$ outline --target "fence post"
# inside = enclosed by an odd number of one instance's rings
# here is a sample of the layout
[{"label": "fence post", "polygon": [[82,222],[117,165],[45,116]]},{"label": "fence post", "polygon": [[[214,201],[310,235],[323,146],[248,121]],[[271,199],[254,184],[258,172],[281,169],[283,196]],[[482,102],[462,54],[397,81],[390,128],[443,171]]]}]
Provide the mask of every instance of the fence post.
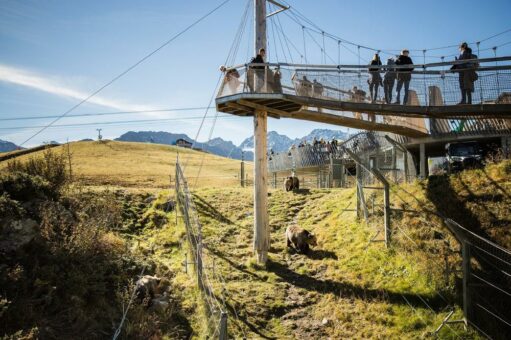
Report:
[{"label": "fence post", "polygon": [[220,324],[219,339],[220,340],[226,340],[228,339],[227,334],[227,313],[223,312],[221,314]]},{"label": "fence post", "polygon": [[197,243],[196,256],[197,268],[196,266],[197,272],[197,276],[198,284],[200,289],[203,290],[202,277],[203,266],[202,259],[202,229],[200,225],[199,224],[197,239],[198,239]]},{"label": "fence post", "polygon": [[470,260],[471,256],[470,251],[470,245],[465,239],[462,243],[462,258],[463,280],[463,309],[465,320],[466,325],[471,318],[472,307],[471,304],[471,298],[469,288],[470,288],[469,284],[471,272],[471,267]]},{"label": "fence post", "polygon": [[385,240],[385,246],[388,248],[390,245],[391,240],[390,221],[390,216],[391,212],[390,205],[390,198],[389,183],[385,181],[384,183],[383,181],[384,187],[384,218]]},{"label": "fence post", "polygon": [[241,172],[240,177],[241,187],[245,187],[245,180],[244,182],[245,176],[245,165],[244,160],[241,161],[241,165],[240,172]]}]

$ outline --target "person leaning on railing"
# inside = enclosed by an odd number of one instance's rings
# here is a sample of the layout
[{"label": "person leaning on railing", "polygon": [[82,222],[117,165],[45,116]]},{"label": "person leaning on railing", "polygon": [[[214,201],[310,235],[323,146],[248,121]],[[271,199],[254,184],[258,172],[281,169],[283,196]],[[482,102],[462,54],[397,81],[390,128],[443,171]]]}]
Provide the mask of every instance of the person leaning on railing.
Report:
[{"label": "person leaning on railing", "polygon": [[[411,80],[411,73],[414,68],[410,67],[408,68],[398,68],[397,80],[398,80],[396,88],[397,94],[397,101],[393,104],[400,104],[400,92],[404,84],[404,93],[403,104],[406,105],[408,100],[409,85]],[[409,56],[409,52],[407,49],[403,49],[400,56],[396,59],[396,65],[413,65],[413,61]]]},{"label": "person leaning on railing", "polygon": [[[474,83],[478,78],[476,70],[478,63],[476,62],[468,62],[466,63],[456,64],[451,67],[451,70],[457,70],[459,74],[459,81],[462,99],[458,105],[463,104],[472,104],[472,94],[474,91]],[[464,60],[477,59],[476,55],[472,54],[472,50],[465,41],[459,46],[460,52],[459,57],[456,57],[456,60]]]}]

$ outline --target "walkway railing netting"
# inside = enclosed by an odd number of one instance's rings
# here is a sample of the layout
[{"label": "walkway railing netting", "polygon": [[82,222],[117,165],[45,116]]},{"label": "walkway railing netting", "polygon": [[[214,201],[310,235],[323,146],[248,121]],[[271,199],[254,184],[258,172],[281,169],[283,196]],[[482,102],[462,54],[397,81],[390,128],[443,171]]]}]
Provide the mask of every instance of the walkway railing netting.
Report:
[{"label": "walkway railing netting", "polygon": [[[279,63],[269,63],[265,64],[248,64],[235,66],[227,69],[225,78],[217,97],[221,97],[241,93],[281,93],[307,97],[331,99],[346,101],[371,102],[369,85],[370,73],[367,65],[310,65]],[[472,103],[476,104],[483,103],[511,103],[511,57],[480,59],[471,61],[460,61],[414,65],[414,70],[410,72],[399,71],[409,66],[394,66],[389,70],[387,65],[370,67],[380,69],[379,74],[382,80],[378,93],[377,103],[385,103],[383,85],[386,73],[390,72],[394,73],[394,77],[400,73],[407,73],[411,76],[409,101],[405,105],[432,106],[455,105],[461,101],[460,76],[465,71],[474,70],[478,76],[473,85]],[[397,79],[393,87],[392,103],[396,98]],[[404,88],[401,92],[401,102],[404,95]],[[455,69],[451,69],[454,65],[460,65]]]},{"label": "walkway railing netting", "polygon": [[[250,64],[235,66],[226,70],[224,79],[217,96],[218,98],[243,93],[266,94],[284,94],[302,97],[360,103],[371,103],[370,80],[371,76],[367,65],[308,65],[276,63]],[[511,104],[511,57],[500,58],[481,59],[468,65],[479,65],[476,67],[451,69],[454,65],[464,67],[460,62],[451,62],[415,65],[414,71],[408,72],[411,78],[408,99],[405,104],[411,106],[427,106],[436,107],[458,105],[462,100],[460,85],[460,75],[473,70],[478,78],[473,82],[471,94],[473,104]],[[468,131],[511,131],[511,119],[465,119],[461,120],[439,119],[431,125],[426,118],[359,112],[342,112],[311,106],[301,108],[380,124],[395,125],[412,129],[425,133],[437,134]],[[389,103],[394,103],[396,99],[397,80],[390,82],[385,80],[387,73],[399,74],[399,67],[390,70],[385,66],[380,66],[378,73],[381,79],[378,87],[378,93],[374,102],[378,104],[385,104],[384,84],[392,83],[391,91],[392,97]],[[399,95],[402,103],[404,99],[404,88]]]}]

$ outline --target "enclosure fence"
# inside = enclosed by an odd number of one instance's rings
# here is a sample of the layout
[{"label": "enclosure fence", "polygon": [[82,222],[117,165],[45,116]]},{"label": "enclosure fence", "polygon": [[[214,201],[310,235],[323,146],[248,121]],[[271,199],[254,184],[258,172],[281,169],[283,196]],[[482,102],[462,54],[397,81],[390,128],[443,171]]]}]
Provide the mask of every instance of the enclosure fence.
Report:
[{"label": "enclosure fence", "polygon": [[223,340],[227,340],[227,327],[228,315],[225,303],[223,292],[219,294],[215,293],[214,287],[222,284],[221,282],[217,282],[213,279],[218,276],[214,271],[214,259],[205,252],[204,253],[202,227],[193,198],[182,170],[179,161],[176,164],[175,187],[176,203],[185,225],[187,239],[190,247],[191,257],[191,262],[188,261],[188,255],[185,260],[185,268],[188,268],[188,264],[193,264],[197,278],[197,283],[202,295],[208,319],[207,329],[208,333],[208,338],[217,338]]}]

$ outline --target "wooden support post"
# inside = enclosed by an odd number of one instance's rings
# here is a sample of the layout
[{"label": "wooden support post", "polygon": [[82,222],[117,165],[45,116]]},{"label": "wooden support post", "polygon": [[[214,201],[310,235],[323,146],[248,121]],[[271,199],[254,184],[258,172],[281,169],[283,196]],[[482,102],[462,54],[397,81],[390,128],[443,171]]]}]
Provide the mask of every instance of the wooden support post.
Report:
[{"label": "wooden support post", "polygon": [[472,309],[470,291],[470,285],[471,265],[470,260],[471,256],[470,251],[470,244],[466,241],[462,241],[462,259],[463,281],[463,307],[465,322],[467,323],[471,319],[472,313]]},{"label": "wooden support post", "polygon": [[[265,264],[267,260],[267,256],[270,240],[268,222],[267,199],[267,176],[268,172],[267,161],[267,112],[262,110],[256,109],[254,112],[254,146],[255,148],[254,165],[254,250],[259,264]],[[254,9],[255,55],[257,54],[260,48],[266,49],[266,0],[254,0]]]},{"label": "wooden support post", "polygon": [[427,167],[426,158],[425,145],[426,144],[422,143],[420,145],[420,159],[419,163],[420,171],[420,177],[421,179],[425,179],[426,177],[426,165]]},{"label": "wooden support post", "polygon": [[258,263],[265,264],[267,260],[267,254],[269,247],[269,233],[268,222],[267,199],[267,157],[266,153],[267,147],[267,114],[263,111],[256,110],[254,117],[255,160],[254,169],[254,183],[255,187],[254,194],[254,250],[257,256]]},{"label": "wooden support post", "polygon": [[227,332],[227,313],[223,312],[221,314],[220,323],[219,328],[220,326],[219,333],[219,340],[226,340],[228,339]]}]

